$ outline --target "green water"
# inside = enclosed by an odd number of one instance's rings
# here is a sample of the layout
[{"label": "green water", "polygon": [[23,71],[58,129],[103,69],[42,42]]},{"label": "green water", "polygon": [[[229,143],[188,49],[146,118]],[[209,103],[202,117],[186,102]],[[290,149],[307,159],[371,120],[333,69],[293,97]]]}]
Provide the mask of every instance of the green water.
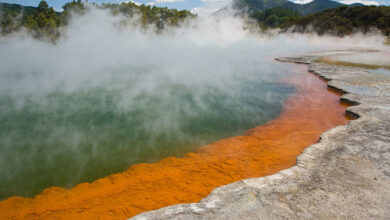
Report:
[{"label": "green water", "polygon": [[30,80],[15,73],[4,77],[11,86],[4,89],[0,96],[0,199],[16,195],[31,197],[41,192],[44,188],[52,186],[71,187],[81,182],[89,182],[108,175],[126,170],[132,164],[143,162],[153,162],[168,156],[181,156],[188,152],[195,151],[197,147],[223,138],[239,134],[245,130],[261,124],[277,116],[281,109],[284,101],[294,88],[277,82],[282,74],[277,74],[266,77],[260,72],[249,73],[243,76],[237,73],[230,76],[196,82],[190,80],[174,81],[162,77],[147,90],[144,81],[151,82],[140,75],[125,71],[119,74],[110,75],[104,82],[88,86],[87,85],[68,89],[60,83],[49,89],[35,89],[38,94],[22,90]]}]

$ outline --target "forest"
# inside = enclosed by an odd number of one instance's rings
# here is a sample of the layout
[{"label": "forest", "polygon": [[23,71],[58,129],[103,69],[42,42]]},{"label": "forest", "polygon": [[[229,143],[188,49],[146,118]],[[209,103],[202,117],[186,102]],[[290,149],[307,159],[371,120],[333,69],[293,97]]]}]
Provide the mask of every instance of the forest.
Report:
[{"label": "forest", "polygon": [[250,18],[255,19],[258,23],[263,29],[275,28],[280,27],[285,24],[289,21],[295,18],[301,17],[300,13],[289,8],[275,7],[276,8],[267,9],[263,11],[258,11],[251,14],[250,13]]},{"label": "forest", "polygon": [[277,7],[260,11],[250,14],[250,18],[256,20],[261,27],[266,30],[270,28],[280,28],[284,32],[312,33],[314,32],[320,35],[328,34],[342,37],[343,36],[353,34],[358,32],[367,33],[376,29],[386,36],[390,36],[390,7],[386,6],[362,6],[352,7],[342,6],[337,8],[324,10],[324,11],[304,16],[296,11],[287,8]]},{"label": "forest", "polygon": [[[20,5],[0,3],[0,19],[1,34],[6,35],[24,28],[34,37],[48,39],[54,41],[60,36],[59,28],[68,24],[70,17],[75,14],[82,14],[89,10],[89,5],[87,5],[80,0],[70,2],[65,4],[62,12],[56,12],[53,8],[48,5],[46,1],[42,0],[37,7],[25,7]],[[121,14],[127,17],[133,18],[135,15],[139,20],[139,24],[145,27],[149,25],[154,25],[158,29],[162,29],[165,25],[174,26],[180,25],[186,18],[196,16],[189,11],[183,10],[171,9],[146,5],[138,5],[132,2],[123,2],[119,4],[103,4],[99,5],[92,3],[95,7],[110,10],[115,15]]]},{"label": "forest", "polygon": [[352,7],[342,6],[338,8],[325,10],[325,11],[301,17],[291,17],[279,26],[285,30],[302,33],[311,32],[315,32],[320,35],[327,34],[341,36],[349,35],[358,32],[367,33],[373,30],[379,30],[386,36],[390,37],[390,7],[386,6],[374,6]]},{"label": "forest", "polygon": [[[132,2],[123,2],[119,4],[102,4],[98,5],[93,3],[87,5],[80,0],[70,2],[64,5],[62,12],[56,12],[53,8],[48,5],[46,1],[42,0],[37,7],[27,7],[11,4],[0,3],[0,19],[1,34],[6,35],[24,28],[34,37],[48,39],[54,41],[58,38],[60,33],[59,28],[67,25],[71,16],[75,14],[83,14],[93,5],[98,8],[110,10],[112,14],[116,15],[120,14],[126,17],[136,20],[137,24],[143,27],[148,27],[152,26],[159,30],[163,29],[165,25],[172,26],[178,26],[188,18],[193,18],[197,16],[186,10],[171,9],[146,5],[138,5]],[[373,30],[378,30],[386,36],[390,36],[390,6],[348,6],[344,5],[342,6],[307,15],[303,15],[299,11],[286,7],[275,7],[249,12],[249,18],[259,25],[262,30],[277,28],[284,32],[294,32],[303,33],[314,32],[320,35],[328,34],[339,36],[344,36],[358,32],[367,33]]]}]

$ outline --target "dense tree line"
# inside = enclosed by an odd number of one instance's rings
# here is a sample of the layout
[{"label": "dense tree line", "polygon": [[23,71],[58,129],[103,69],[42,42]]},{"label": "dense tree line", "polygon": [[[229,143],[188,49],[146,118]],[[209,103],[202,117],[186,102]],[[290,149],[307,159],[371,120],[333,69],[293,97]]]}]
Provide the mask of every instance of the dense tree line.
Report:
[{"label": "dense tree line", "polygon": [[10,33],[14,31],[20,27],[22,23],[25,23],[26,19],[31,15],[38,9],[34,7],[25,7],[20,5],[12,4],[8,4],[0,3],[0,21],[1,33],[4,34]]},{"label": "dense tree line", "polygon": [[336,8],[342,6],[352,7],[361,6],[365,6],[359,3],[351,4],[347,5],[333,0],[314,0],[305,4],[301,4],[295,3],[290,0],[232,0],[232,7],[237,10],[246,12],[251,13],[265,10],[278,7],[290,9],[296,11],[302,15],[306,15],[315,13],[323,11],[329,9]]},{"label": "dense tree line", "polygon": [[23,24],[33,35],[38,38],[44,37],[48,37],[52,39],[55,39],[58,35],[58,27],[60,23],[59,17],[57,13],[53,8],[48,6],[48,5],[45,1],[41,1],[37,9],[32,15],[28,16]]},{"label": "dense tree line", "polygon": [[360,32],[367,33],[373,29],[380,30],[385,35],[389,37],[390,35],[390,7],[386,6],[375,6],[353,7],[347,7],[343,6],[335,9],[329,9],[322,12],[309,15],[302,17],[296,17],[290,19],[282,25],[285,30],[289,29],[295,32],[316,32],[320,35],[327,34],[342,36]]},{"label": "dense tree line", "polygon": [[68,3],[63,6],[63,13],[56,12],[53,8],[48,5],[46,1],[41,1],[37,7],[26,7],[18,5],[5,4],[1,4],[0,10],[1,28],[1,32],[3,35],[11,33],[19,30],[23,27],[33,36],[37,38],[47,38],[51,40],[55,40],[59,35],[58,28],[66,24],[70,14],[71,9],[73,11],[78,7],[84,4],[79,0]]},{"label": "dense tree line", "polygon": [[[24,27],[33,37],[40,38],[46,38],[55,41],[59,35],[59,28],[68,24],[68,22],[72,14],[84,14],[88,9],[88,5],[84,4],[81,0],[74,0],[71,2],[64,4],[62,12],[56,12],[53,8],[48,5],[46,1],[42,0],[36,8],[32,7],[24,7],[19,5],[9,4],[0,4],[0,20],[1,34],[5,35],[19,30]],[[187,18],[196,16],[186,10],[171,9],[152,6],[140,5],[130,2],[125,2],[118,4],[104,4],[100,5],[94,4],[97,8],[110,10],[114,15],[121,14],[132,19],[134,17],[139,18],[139,23],[143,26],[154,25],[159,29],[163,28],[166,25],[177,26]]]},{"label": "dense tree line", "polygon": [[177,26],[187,18],[192,17],[196,17],[190,11],[186,10],[169,9],[166,7],[158,7],[147,5],[141,4],[143,5],[137,5],[131,1],[126,3],[124,2],[120,4],[102,4],[102,8],[111,10],[113,14],[121,14],[131,18],[135,17],[139,17],[141,25],[155,24],[158,28],[162,28],[165,25]]},{"label": "dense tree line", "polygon": [[[326,34],[341,36],[352,34],[359,31],[366,33],[370,31],[374,28],[379,30],[388,37],[390,36],[390,7],[382,6],[374,6],[352,7],[343,6],[333,9],[329,9],[318,13],[302,16],[296,11],[290,8],[276,7],[251,13],[250,17],[255,20],[263,29],[274,28],[280,28],[285,31],[289,30],[295,32],[316,32],[321,35]],[[84,14],[88,9],[88,5],[86,5],[80,0],[74,0],[64,5],[61,13],[57,12],[43,0],[37,7],[24,7],[19,5],[7,4],[0,4],[0,25],[2,34],[8,34],[18,30],[23,27],[36,38],[47,38],[54,41],[59,37],[59,28],[68,24],[69,18],[74,14]],[[185,10],[178,10],[144,5],[140,5],[130,2],[124,2],[119,4],[110,4],[94,5],[99,8],[109,10],[115,15],[121,14],[125,17],[132,18],[127,20],[132,22],[136,21],[139,25],[145,26],[154,25],[158,29],[162,29],[165,25],[176,26],[181,24],[185,19],[196,16]]]},{"label": "dense tree line", "polygon": [[302,16],[298,12],[291,9],[279,7],[274,7],[276,8],[267,9],[263,11],[258,11],[250,15],[251,18],[256,20],[263,29],[274,28],[280,27],[293,18],[296,18]]}]

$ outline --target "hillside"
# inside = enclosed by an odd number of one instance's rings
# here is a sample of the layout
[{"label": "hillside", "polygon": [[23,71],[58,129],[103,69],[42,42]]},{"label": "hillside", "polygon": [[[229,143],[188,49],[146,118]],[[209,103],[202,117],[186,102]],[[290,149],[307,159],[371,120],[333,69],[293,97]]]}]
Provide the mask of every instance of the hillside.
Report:
[{"label": "hillside", "polygon": [[233,9],[243,10],[247,10],[248,13],[259,11],[263,11],[267,9],[275,8],[276,7],[291,8],[295,8],[297,4],[291,2],[286,0],[233,0],[232,5]]},{"label": "hillside", "polygon": [[[241,11],[245,11],[251,13],[277,7],[286,8],[296,11],[303,15],[306,15],[314,13],[323,11],[329,9],[336,8],[342,6],[347,6],[344,4],[329,0],[315,0],[309,3],[305,4],[298,4],[291,2],[287,0],[234,0],[232,4],[233,8]],[[362,4],[352,4],[351,7],[362,6]]]},{"label": "hillside", "polygon": [[[42,0],[37,7],[26,7],[15,4],[0,3],[0,33],[4,35],[17,31],[24,27],[34,38],[47,38],[53,41],[59,37],[59,33],[58,28],[67,25],[68,21],[72,14],[71,12],[78,14],[82,14],[89,9],[90,5],[84,3],[80,0],[70,2],[65,4],[62,12],[56,12],[53,8],[48,5],[46,1]],[[119,4],[102,4],[100,5],[94,4],[97,8],[109,10],[115,15],[121,14],[130,19],[137,19],[138,24],[143,26],[154,25],[157,29],[161,29],[166,25],[177,26],[188,17],[193,17],[194,15],[190,12],[186,10],[178,10],[152,6],[138,5],[132,2],[123,2]]]},{"label": "hillside", "polygon": [[20,13],[22,12],[27,15],[30,15],[35,12],[37,8],[35,7],[23,6],[16,4],[0,3],[0,11],[3,13],[10,13],[14,12],[15,13]]},{"label": "hillside", "polygon": [[32,15],[33,14],[37,11],[37,7],[27,7],[15,4],[0,3],[0,29],[2,34],[10,33],[11,32],[16,29],[25,21],[27,17]]},{"label": "hillside", "polygon": [[294,18],[301,17],[300,13],[294,10],[287,8],[279,7],[275,7],[273,8],[267,9],[263,11],[258,11],[250,14],[249,17],[257,21],[258,24],[262,29],[275,28],[279,27],[284,24],[290,20]]},{"label": "hillside", "polygon": [[390,6],[380,6],[348,7],[345,6],[334,9],[330,9],[317,13],[301,17],[290,18],[283,26],[284,30],[287,30],[295,32],[310,32],[314,31],[321,35],[324,34],[329,34],[341,36],[352,34],[359,31],[365,33],[366,33],[374,29],[380,30],[385,36],[390,36]]},{"label": "hillside", "polygon": [[333,1],[327,0],[316,0],[309,3],[301,5],[297,5],[295,9],[296,10],[302,14],[305,15],[314,13],[326,10],[327,9],[336,8],[344,5],[344,4]]}]

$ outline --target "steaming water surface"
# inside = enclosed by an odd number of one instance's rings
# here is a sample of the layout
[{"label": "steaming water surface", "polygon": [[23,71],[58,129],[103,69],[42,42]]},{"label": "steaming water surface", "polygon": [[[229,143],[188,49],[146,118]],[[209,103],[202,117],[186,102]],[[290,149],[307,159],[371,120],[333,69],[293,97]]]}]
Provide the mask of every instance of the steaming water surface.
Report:
[{"label": "steaming water surface", "polygon": [[[80,182],[89,181],[124,170],[132,164],[142,162],[152,162],[167,156],[180,156],[187,152],[192,151],[198,146],[226,137],[238,134],[245,130],[268,121],[280,112],[282,102],[293,89],[275,81],[281,73],[275,72],[275,77],[265,80],[261,74],[261,69],[250,73],[245,77],[240,76],[245,71],[237,71],[234,77],[223,82],[227,88],[214,85],[222,82],[211,81],[207,86],[185,85],[162,79],[156,88],[136,94],[132,91],[144,77],[150,73],[146,70],[138,72],[129,71],[107,72],[110,76],[104,85],[86,89],[81,88],[71,92],[65,92],[57,89],[37,98],[28,93],[16,100],[10,93],[2,93],[0,99],[0,119],[2,123],[0,133],[1,140],[0,153],[1,164],[0,171],[3,178],[0,184],[2,198],[12,195],[31,196],[45,188],[53,185],[70,187]],[[32,73],[27,72],[22,76],[7,75],[6,80],[16,90],[22,81]]]},{"label": "steaming water surface", "polygon": [[293,38],[279,36],[273,40],[246,33],[240,20],[231,18],[197,23],[189,28],[176,29],[175,34],[169,33],[156,35],[135,28],[119,29],[117,25],[120,19],[101,11],[92,11],[86,15],[78,18],[76,23],[71,22],[60,41],[55,44],[34,40],[20,35],[0,38],[0,199],[15,195],[32,196],[51,186],[71,187],[80,182],[90,181],[124,170],[134,163],[152,162],[168,156],[181,156],[188,152],[195,151],[197,147],[222,138],[240,134],[247,129],[260,125],[276,117],[280,112],[287,97],[295,90],[291,87],[279,81],[290,73],[288,65],[281,65],[273,61],[273,57],[278,56],[282,53],[294,53],[323,48],[326,42],[328,50],[332,41],[313,41],[310,45],[307,38],[300,36]]},{"label": "steaming water surface", "polygon": [[[135,70],[130,67],[117,71],[106,72],[107,76],[104,84],[86,88],[82,87],[70,92],[63,91],[61,85],[41,96],[35,97],[35,93],[20,93],[16,99],[12,93],[23,88],[25,81],[40,74],[33,71],[28,71],[19,74],[11,73],[2,75],[3,80],[9,84],[8,89],[2,92],[0,98],[1,141],[0,152],[0,171],[3,178],[0,184],[2,198],[12,195],[31,196],[45,188],[53,185],[70,187],[80,182],[91,181],[109,174],[122,171],[132,164],[142,162],[152,162],[167,156],[180,156],[187,152],[195,150],[195,147],[226,137],[236,135],[245,130],[270,120],[280,112],[283,102],[294,89],[277,81],[284,71],[276,68],[268,80],[263,77],[264,72],[261,68],[253,66],[251,71],[238,65],[236,71],[227,79],[210,79],[205,85],[187,84],[173,81],[161,76],[156,75],[158,82],[152,89],[136,91],[137,85],[148,79],[151,70]],[[184,75],[193,73],[188,70],[181,73]]]},{"label": "steaming water surface", "polygon": [[168,156],[180,156],[195,149],[199,146],[227,137],[239,134],[245,130],[261,124],[277,116],[286,98],[295,89],[278,81],[288,72],[286,67],[278,65],[264,52],[260,41],[246,38],[223,45],[212,43],[201,45],[191,40],[181,38],[174,43],[168,38],[139,36],[133,33],[117,40],[113,35],[114,42],[101,41],[91,36],[86,40],[84,34],[76,35],[75,39],[68,39],[55,45],[28,39],[6,39],[0,42],[0,55],[5,65],[0,66],[0,177],[0,198],[4,199],[12,195],[33,196],[49,186],[71,187],[78,183],[89,181],[122,171],[135,163],[152,162]]}]

